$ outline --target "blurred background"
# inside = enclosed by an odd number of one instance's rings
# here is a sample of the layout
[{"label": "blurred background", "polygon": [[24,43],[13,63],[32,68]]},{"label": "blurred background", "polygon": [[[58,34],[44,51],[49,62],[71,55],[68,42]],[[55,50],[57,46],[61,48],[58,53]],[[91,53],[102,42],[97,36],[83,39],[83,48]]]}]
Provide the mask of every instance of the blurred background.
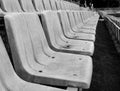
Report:
[{"label": "blurred background", "polygon": [[85,6],[85,3],[88,7],[90,4],[94,4],[92,5],[96,8],[101,8],[114,7],[119,7],[120,5],[120,0],[65,0],[68,1],[72,2],[77,3],[81,6]]}]

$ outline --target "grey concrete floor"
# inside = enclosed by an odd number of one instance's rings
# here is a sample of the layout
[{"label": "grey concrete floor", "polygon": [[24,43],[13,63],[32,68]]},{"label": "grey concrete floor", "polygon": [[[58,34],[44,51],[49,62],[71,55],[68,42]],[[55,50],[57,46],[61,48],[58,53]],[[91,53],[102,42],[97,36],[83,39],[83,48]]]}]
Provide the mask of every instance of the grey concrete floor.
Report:
[{"label": "grey concrete floor", "polygon": [[104,23],[104,21],[100,21],[98,22],[97,31],[95,45],[95,51],[93,57],[93,76],[90,89],[88,90],[82,90],[85,91],[120,91],[120,54],[119,56],[116,50],[110,35],[109,34],[109,33]]}]

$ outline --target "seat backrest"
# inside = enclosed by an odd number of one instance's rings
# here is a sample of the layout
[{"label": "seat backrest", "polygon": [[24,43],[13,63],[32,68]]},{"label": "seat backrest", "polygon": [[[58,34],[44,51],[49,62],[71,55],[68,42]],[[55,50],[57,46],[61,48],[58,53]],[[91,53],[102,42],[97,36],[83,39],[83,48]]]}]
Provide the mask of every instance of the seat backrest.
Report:
[{"label": "seat backrest", "polygon": [[63,32],[65,33],[65,36],[71,29],[69,19],[66,11],[58,11],[59,20],[60,20]]},{"label": "seat backrest", "polygon": [[50,1],[48,0],[43,0],[43,3],[45,10],[51,10],[52,8],[51,9]]},{"label": "seat backrest", "polygon": [[76,25],[74,17],[73,12],[69,11],[67,13],[68,15],[70,24],[73,29],[74,25],[75,27]]},{"label": "seat backrest", "polygon": [[[1,38],[0,36],[0,91],[67,91],[69,90],[65,90],[56,88],[49,87],[51,86],[38,85],[34,83],[30,83],[25,81],[18,77],[14,70],[9,58],[9,57],[6,50]],[[19,66],[20,69],[20,65],[15,65],[18,66]],[[15,61],[17,61],[16,59]]]},{"label": "seat backrest", "polygon": [[78,14],[77,16],[77,11],[74,11],[73,14],[76,25],[80,24],[79,23]]},{"label": "seat backrest", "polygon": [[50,2],[52,10],[57,10],[56,3],[55,5],[55,0],[50,0]]},{"label": "seat backrest", "polygon": [[70,3],[69,6],[69,10],[72,10],[72,3]]},{"label": "seat backrest", "polygon": [[56,4],[57,10],[61,10],[62,9],[60,3],[60,1],[56,0]]},{"label": "seat backrest", "polygon": [[[33,68],[31,68],[37,70],[41,69],[42,65],[40,67],[40,64],[44,64],[45,60],[44,62],[45,59],[41,59],[45,56],[49,57],[49,53],[47,54],[46,50],[49,51],[50,49],[49,45],[47,44],[52,43],[47,39],[50,39],[49,35],[45,35],[44,31],[42,27],[41,23],[37,14],[29,13],[20,13],[18,14],[12,14],[12,16],[10,15],[6,15],[5,17],[5,21],[7,32],[7,33],[9,40],[10,46],[13,53],[13,57],[15,61],[14,62],[15,64],[19,64],[22,63],[21,67],[22,66],[23,66],[22,68],[26,67],[26,65],[28,65],[28,62],[31,67],[34,65],[36,66]],[[15,49],[16,47],[16,51]]]},{"label": "seat backrest", "polygon": [[83,23],[81,15],[81,14],[78,10],[78,18],[81,23]]},{"label": "seat backrest", "polygon": [[70,10],[69,4],[71,4],[69,2],[65,1],[63,1],[64,9],[65,10]]},{"label": "seat backrest", "polygon": [[1,9],[6,12],[22,12],[21,6],[20,5],[18,1],[19,0],[2,0],[0,1],[1,5]]},{"label": "seat backrest", "polygon": [[83,23],[85,23],[87,19],[86,14],[87,11],[81,11],[81,13],[80,11]]},{"label": "seat backrest", "polygon": [[67,9],[71,10],[70,9],[70,4],[72,3],[68,2],[67,3]]},{"label": "seat backrest", "polygon": [[49,35],[50,39],[49,41],[51,41],[51,45],[55,45],[58,46],[55,44],[59,44],[59,42],[61,39],[60,40],[61,36],[63,36],[64,35],[62,29],[59,19],[59,16],[58,18],[57,12],[53,11],[49,11],[41,13],[41,17],[43,25],[43,28],[45,32]]},{"label": "seat backrest", "polygon": [[13,68],[8,55],[2,40],[0,36],[0,80],[4,85],[8,85],[6,84],[11,85],[9,84],[14,82],[15,81],[11,81],[17,77],[17,76]]},{"label": "seat backrest", "polygon": [[24,12],[36,12],[32,2],[32,0],[19,0],[19,1]]},{"label": "seat backrest", "polygon": [[33,0],[33,3],[37,12],[40,12],[45,10],[43,4],[42,0]]},{"label": "seat backrest", "polygon": [[2,91],[6,91],[4,86],[3,85],[1,81],[0,82],[0,90]]},{"label": "seat backrest", "polygon": [[65,5],[63,1],[62,1],[60,2],[59,2],[61,9],[61,10],[65,10]]},{"label": "seat backrest", "polygon": [[[38,59],[37,58],[41,56],[43,54],[41,45],[41,41],[40,34],[42,33],[38,31],[42,30],[43,32],[42,27],[40,21],[37,15],[36,14],[28,13],[29,14],[23,13],[17,13],[19,14],[14,14],[6,15],[5,17],[5,21],[6,29],[8,37],[11,50],[14,62],[16,70],[19,72],[20,68],[16,66],[18,65],[22,68],[20,69],[28,69],[30,64],[31,66],[29,67],[33,67],[32,69],[38,70],[38,66],[39,68],[42,67],[35,62],[37,61],[38,63]],[[36,65],[35,66],[35,67],[32,66]]]},{"label": "seat backrest", "polygon": [[76,25],[80,25],[79,26],[83,24],[82,19],[78,11],[74,11],[73,13]]}]

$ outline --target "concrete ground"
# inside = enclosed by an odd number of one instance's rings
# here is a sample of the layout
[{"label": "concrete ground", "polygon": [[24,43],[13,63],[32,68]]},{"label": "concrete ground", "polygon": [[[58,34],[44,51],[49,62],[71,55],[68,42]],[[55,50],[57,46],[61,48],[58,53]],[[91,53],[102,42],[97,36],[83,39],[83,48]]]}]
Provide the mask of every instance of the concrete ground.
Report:
[{"label": "concrete ground", "polygon": [[88,90],[82,90],[85,91],[120,91],[120,54],[119,56],[115,48],[112,40],[110,35],[109,34],[109,33],[104,23],[104,21],[100,21],[98,22],[97,31],[95,45],[95,51],[93,57],[93,76],[90,89]]}]

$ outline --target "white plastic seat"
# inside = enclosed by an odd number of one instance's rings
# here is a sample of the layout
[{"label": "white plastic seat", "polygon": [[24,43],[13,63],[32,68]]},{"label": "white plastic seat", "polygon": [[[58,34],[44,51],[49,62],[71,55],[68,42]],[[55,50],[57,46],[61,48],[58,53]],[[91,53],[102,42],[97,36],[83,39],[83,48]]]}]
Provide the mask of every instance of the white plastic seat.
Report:
[{"label": "white plastic seat", "polygon": [[62,9],[63,10],[67,10],[66,6],[67,6],[65,1],[61,1],[61,4],[60,2]]},{"label": "white plastic seat", "polygon": [[57,9],[56,5],[55,0],[50,0],[50,2],[52,10],[57,10]]},{"label": "white plastic seat", "polygon": [[66,1],[62,1],[60,2],[61,10],[68,10],[67,7]]},{"label": "white plastic seat", "polygon": [[47,86],[35,84],[27,82],[18,77],[13,68],[7,53],[1,38],[0,39],[0,90],[3,91],[66,91],[66,90],[55,88]]},{"label": "white plastic seat", "polygon": [[6,91],[2,83],[1,82],[0,80],[0,90],[2,91]]},{"label": "white plastic seat", "polygon": [[[76,26],[78,29],[85,28],[85,29],[93,30],[96,31],[96,26],[98,25],[90,20],[92,20],[91,17],[85,16],[89,14],[89,11],[80,12],[80,13],[83,13],[84,15],[82,15],[80,14],[80,16],[83,16],[83,17],[79,17],[79,14],[77,12],[73,12],[75,18],[75,21],[76,21]],[[81,20],[79,21],[79,19]],[[88,23],[86,23],[87,21]],[[84,19],[83,18],[84,17]],[[79,18],[78,17],[79,17]],[[80,19],[81,18],[81,19]],[[94,24],[93,23],[94,23]]]},{"label": "white plastic seat", "polygon": [[50,3],[50,1],[48,0],[43,0],[43,3],[45,10],[52,10]]},{"label": "white plastic seat", "polygon": [[33,0],[34,5],[37,12],[40,12],[45,10],[43,4],[42,0]]},{"label": "white plastic seat", "polygon": [[79,11],[74,11],[73,13],[76,25],[76,26],[80,26],[80,28],[83,24],[82,19],[79,13]]},{"label": "white plastic seat", "polygon": [[76,39],[90,41],[95,41],[95,35],[94,34],[84,33],[81,32],[80,34],[80,32],[78,33],[72,31],[69,21],[67,14],[67,12],[65,11],[59,11],[58,13],[60,22],[61,22],[62,29],[64,33],[67,38]]},{"label": "white plastic seat", "polygon": [[[84,24],[82,19],[81,16],[81,14],[80,16],[78,11],[73,11],[74,18],[75,22],[75,25],[77,30],[81,29],[85,29],[93,31],[97,30],[95,29],[97,28],[93,28],[95,27],[90,25],[90,27],[88,24]],[[86,27],[86,25],[87,25],[87,26]]]},{"label": "white plastic seat", "polygon": [[60,1],[58,0],[56,0],[55,4],[56,3],[57,10],[62,10],[62,8],[60,4]]},{"label": "white plastic seat", "polygon": [[62,28],[60,24],[59,18],[57,14],[57,12],[47,11],[46,12],[42,12],[41,14],[41,18],[43,22],[43,27],[44,31],[49,35],[46,36],[49,36],[50,44],[54,50],[65,52],[74,53],[88,55],[92,55],[94,51],[94,43],[89,41],[78,40],[70,39],[66,38],[63,33]]},{"label": "white plastic seat", "polygon": [[18,1],[19,0],[2,0],[0,1],[2,10],[6,12],[22,12],[22,10]]},{"label": "white plastic seat", "polygon": [[19,76],[28,81],[32,82],[39,83],[56,86],[73,86],[83,88],[89,88],[91,80],[92,72],[92,61],[91,57],[82,55],[79,55],[67,53],[58,52],[54,51],[49,47],[48,42],[49,42],[46,38],[39,19],[38,15],[34,14],[25,14],[27,13],[22,14],[18,13],[19,14],[14,14],[6,15],[5,18],[5,22],[6,28],[11,50],[13,58],[13,60],[16,72],[20,75]]},{"label": "white plastic seat", "polygon": [[70,4],[72,3],[68,2],[65,2],[67,3],[66,8],[66,10],[70,10]]},{"label": "white plastic seat", "polygon": [[[96,30],[96,28],[99,16],[96,16],[92,14],[92,16],[90,15],[89,17],[90,12],[88,11],[83,11],[85,12],[80,12],[81,14],[84,26],[82,27],[85,27]],[[92,17],[93,17],[93,18],[92,19]]]},{"label": "white plastic seat", "polygon": [[75,22],[75,19],[73,15],[73,12],[68,11],[67,15],[68,14],[70,24],[73,31],[78,33],[79,32],[87,33],[91,34],[95,34],[95,30],[87,28],[78,28],[78,27]]},{"label": "white plastic seat", "polygon": [[32,0],[19,0],[19,1],[24,12],[36,12],[32,2]]}]

